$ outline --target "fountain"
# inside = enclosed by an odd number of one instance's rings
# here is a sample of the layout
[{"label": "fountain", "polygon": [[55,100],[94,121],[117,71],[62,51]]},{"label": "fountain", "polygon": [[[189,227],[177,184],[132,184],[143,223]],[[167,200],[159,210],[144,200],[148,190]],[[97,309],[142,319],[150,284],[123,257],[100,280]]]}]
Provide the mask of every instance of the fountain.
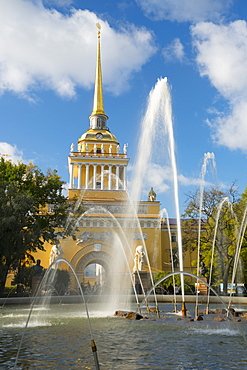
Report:
[{"label": "fountain", "polygon": [[[109,269],[104,286],[107,286],[107,302],[100,302],[100,297],[98,297],[98,305],[100,305],[100,309],[110,315],[113,312],[120,309],[125,310],[129,310],[131,301],[133,297],[130,293],[132,288],[135,298],[136,303],[140,310],[138,295],[148,290],[150,285],[149,280],[151,281],[153,286],[152,276],[148,253],[146,248],[144,239],[141,240],[142,244],[135,248],[133,246],[133,241],[131,237],[131,232],[138,230],[140,235],[142,234],[140,224],[136,213],[136,209],[132,201],[126,202],[126,212],[128,219],[123,221],[122,226],[114,215],[103,206],[93,206],[87,209],[77,220],[72,228],[73,231],[82,224],[87,222],[91,215],[97,215],[103,223],[108,222],[111,224],[104,236],[111,239],[111,259],[109,265]],[[128,233],[125,232],[130,217],[134,225],[132,229],[128,227]],[[158,315],[158,305],[155,291],[154,296],[156,303],[156,310]],[[141,285],[141,291],[137,292],[136,287],[137,283]],[[148,265],[149,271],[144,270],[144,262]],[[78,243],[81,243],[79,234],[77,236]],[[146,305],[148,308],[148,301]]]},{"label": "fountain", "polygon": [[[213,160],[212,161],[213,168],[216,174],[216,166],[214,153],[209,153],[209,152],[204,154],[204,159],[202,167],[201,176],[200,186],[199,199],[199,208],[198,227],[198,231],[197,252],[197,276],[199,276],[200,268],[200,251],[201,233],[202,213],[202,206],[204,190],[205,174],[206,176],[207,167],[209,160]],[[195,315],[198,315],[198,288],[196,291],[196,300],[195,311]]]},{"label": "fountain", "polygon": [[[114,317],[102,317],[102,312],[97,312],[95,304],[91,304],[89,299],[86,303],[69,303],[52,304],[46,308],[34,307],[27,328],[24,329],[30,310],[26,307],[5,307],[0,318],[1,325],[0,352],[0,366],[3,370],[32,368],[46,370],[52,369],[85,368],[97,369],[90,346],[91,340],[85,306],[88,309],[94,341],[97,345],[99,368],[106,369],[168,369],[191,368],[200,369],[205,368],[246,369],[246,344],[241,333],[246,333],[247,324],[244,318],[241,323],[230,319],[223,314],[218,315],[216,310],[227,307],[217,298],[211,308],[216,314],[203,315],[203,321],[192,321],[190,313],[195,305],[187,302],[188,318],[184,318],[174,313],[172,303],[163,303],[159,304],[161,317],[159,319],[151,313],[145,313],[145,318],[138,321]],[[25,329],[16,368],[14,364],[18,347]],[[136,310],[136,303],[131,307]],[[197,277],[191,275],[196,281]]]},{"label": "fountain", "polygon": [[[121,225],[111,211],[101,206],[95,206],[87,209],[77,220],[72,228],[79,244],[83,238],[90,238],[90,234],[84,234],[77,230],[92,214],[98,216],[100,222],[109,222],[108,234],[103,236],[111,239],[116,258],[109,263],[113,269],[110,273],[113,279],[109,284],[109,289],[102,295],[92,294],[85,297],[77,275],[70,264],[80,295],[60,297],[57,305],[54,297],[50,297],[50,306],[41,306],[39,301],[38,307],[26,308],[4,306],[1,313],[0,365],[2,369],[57,369],[80,368],[125,369],[189,369],[216,368],[225,369],[246,369],[246,343],[245,334],[247,330],[246,316],[242,317],[241,322],[237,322],[229,315],[224,314],[230,311],[224,300],[217,295],[210,285],[205,283],[215,295],[214,300],[211,296],[211,310],[214,314],[203,316],[203,306],[206,302],[202,298],[198,304],[198,312],[203,319],[201,322],[193,321],[192,313],[195,300],[195,296],[185,296],[184,285],[184,276],[188,275],[196,281],[204,281],[199,277],[183,270],[183,256],[178,191],[178,179],[176,165],[169,86],[166,79],[159,79],[155,87],[150,94],[147,112],[142,122],[142,134],[139,145],[130,195],[126,205],[126,216]],[[148,164],[151,163],[152,149],[156,132],[162,128],[161,132],[168,135],[174,192],[174,199],[177,219],[178,245],[180,271],[172,273],[154,284],[144,237],[140,241],[138,247],[134,249],[131,238],[124,232],[126,223],[134,222],[133,230],[141,230],[137,215],[141,190]],[[180,312],[173,312],[173,296],[156,296],[155,289],[158,285],[176,274],[180,275],[182,292],[181,297],[182,308]],[[135,286],[135,278],[143,284],[142,277],[144,257],[149,268],[151,288],[145,295],[140,295]],[[139,311],[144,318],[141,320],[128,320],[112,316],[116,309],[126,309],[135,313]],[[59,263],[69,264],[64,258],[57,258],[52,264],[50,268]],[[125,296],[118,293],[123,290],[127,292]],[[51,282],[45,281],[44,286],[50,286]],[[34,312],[43,313],[38,317]],[[247,226],[245,220],[242,230]],[[22,335],[25,326],[25,335]]]}]

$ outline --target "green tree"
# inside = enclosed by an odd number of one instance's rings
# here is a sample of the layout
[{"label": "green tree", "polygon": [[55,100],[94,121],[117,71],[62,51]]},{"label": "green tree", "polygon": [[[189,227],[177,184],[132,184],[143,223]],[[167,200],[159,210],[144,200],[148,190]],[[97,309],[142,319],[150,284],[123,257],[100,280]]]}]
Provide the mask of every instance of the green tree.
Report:
[{"label": "green tree", "polygon": [[48,170],[46,174],[42,173],[39,168],[31,164],[27,165],[22,163],[15,164],[0,157],[0,293],[4,292],[4,288],[8,271],[16,269],[29,260],[33,260],[32,253],[38,250],[44,250],[44,242],[55,242],[56,238],[56,228],[60,227],[63,232],[69,232],[64,227],[67,217],[67,211],[69,206],[65,198],[62,194],[63,183],[55,170]]},{"label": "green tree", "polygon": [[[179,274],[175,274],[174,276],[174,280],[172,276],[164,280],[159,286],[164,288],[168,293],[169,290],[169,286],[173,286],[174,282],[177,287],[180,287],[181,283],[180,276]],[[184,279],[185,287],[185,293],[188,294],[194,293],[194,284],[189,278],[185,277]],[[154,273],[153,280],[154,278],[154,283],[156,283],[161,279],[170,274],[172,272],[159,272],[155,274]]]},{"label": "green tree", "polygon": [[[69,270],[59,269],[51,269],[49,274],[47,274],[46,280],[47,286],[49,283],[49,286],[53,286],[57,293],[63,295],[66,291],[68,287],[70,280],[70,275],[68,271]],[[28,266],[24,265],[22,267],[17,270],[14,276],[13,281],[12,283],[15,285],[22,284],[26,287],[32,288],[32,278],[34,275],[34,271],[32,266]],[[44,276],[46,272],[45,268],[42,272],[42,276]]]},{"label": "green tree", "polygon": [[32,279],[34,275],[34,271],[32,267],[28,265],[24,264],[25,265],[19,266],[14,275],[14,277],[12,281],[12,285],[17,285],[17,292],[18,290],[18,285],[20,284],[24,285],[25,288],[30,288],[31,290],[32,283]]},{"label": "green tree", "polygon": [[[245,229],[245,231],[244,236],[242,244],[241,253],[240,252],[241,262],[240,260],[243,269],[244,281],[246,284],[247,282],[247,233]],[[239,221],[243,222],[243,226],[244,224],[244,214],[246,214],[247,216],[247,186],[246,188],[242,194],[241,193],[241,198],[238,207],[238,214],[242,216],[238,218],[241,220]],[[246,228],[246,223],[245,226]]]},{"label": "green tree", "polygon": [[[228,281],[231,274],[236,252],[237,235],[242,214],[241,200],[239,196],[236,188],[233,183],[228,192],[224,192],[214,187],[204,192],[203,197],[201,211],[201,230],[200,247],[201,261],[203,261],[208,269],[209,274],[212,252],[212,246],[215,237],[215,252],[213,270],[213,283],[223,282],[224,290],[226,294]],[[199,208],[199,191],[187,195],[187,206],[183,216],[185,219],[183,222],[183,244],[185,249],[197,250],[198,244],[198,230]],[[218,210],[221,203],[221,211]],[[217,223],[217,232],[215,232],[216,228]]]},{"label": "green tree", "polygon": [[64,295],[68,288],[70,281],[70,275],[68,271],[69,270],[61,269],[51,269],[50,274],[48,274],[46,281],[54,287],[58,295]]}]

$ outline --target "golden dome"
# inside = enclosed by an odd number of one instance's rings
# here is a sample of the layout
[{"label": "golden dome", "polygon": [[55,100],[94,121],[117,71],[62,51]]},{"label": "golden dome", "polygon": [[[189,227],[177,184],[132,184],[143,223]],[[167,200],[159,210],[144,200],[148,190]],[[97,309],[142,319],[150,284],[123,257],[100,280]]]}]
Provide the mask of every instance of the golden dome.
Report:
[{"label": "golden dome", "polygon": [[110,132],[111,131],[105,130],[89,129],[78,139],[78,143],[85,141],[90,142],[88,141],[105,142],[113,142],[118,144],[118,140],[115,135]]}]

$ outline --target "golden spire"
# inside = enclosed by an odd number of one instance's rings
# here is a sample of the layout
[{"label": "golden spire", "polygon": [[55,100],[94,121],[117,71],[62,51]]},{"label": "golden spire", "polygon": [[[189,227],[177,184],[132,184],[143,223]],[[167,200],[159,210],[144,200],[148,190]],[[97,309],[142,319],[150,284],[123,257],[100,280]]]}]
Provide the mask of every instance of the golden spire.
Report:
[{"label": "golden spire", "polygon": [[100,39],[100,32],[101,26],[98,22],[96,25],[98,29],[98,37],[97,54],[96,75],[95,79],[95,83],[94,98],[92,115],[97,114],[101,114],[105,115],[104,109],[103,92],[102,79],[101,60]]}]

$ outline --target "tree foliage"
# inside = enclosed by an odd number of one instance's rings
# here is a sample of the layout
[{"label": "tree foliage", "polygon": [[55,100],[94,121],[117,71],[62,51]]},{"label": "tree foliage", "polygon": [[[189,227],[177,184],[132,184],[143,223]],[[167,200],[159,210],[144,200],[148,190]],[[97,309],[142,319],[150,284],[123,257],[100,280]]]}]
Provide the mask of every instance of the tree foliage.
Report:
[{"label": "tree foliage", "polygon": [[[218,284],[223,281],[224,291],[226,293],[228,282],[231,274],[236,252],[236,248],[239,228],[243,214],[243,210],[245,206],[245,200],[239,196],[236,188],[233,183],[228,192],[224,192],[214,187],[208,190],[204,191],[202,202],[199,201],[199,191],[187,195],[187,206],[184,215],[183,227],[184,231],[183,238],[183,244],[186,249],[193,250],[197,250],[198,246],[198,222],[201,222],[200,249],[200,258],[205,264],[208,270],[207,277],[209,273],[212,255],[212,247],[214,242],[215,248],[215,254],[213,260],[213,282]],[[242,258],[244,255],[245,242],[243,244]],[[201,220],[200,217],[200,210],[201,212]]]},{"label": "tree foliage", "polygon": [[[35,273],[33,268],[29,265],[24,264],[24,265],[18,267],[18,268],[15,272],[12,282],[12,285],[17,285],[17,292],[18,290],[18,285],[22,285],[26,290],[26,288],[30,288],[31,290],[32,284],[32,279]],[[43,276],[43,271],[42,274]]]},{"label": "tree foliage", "polygon": [[[169,292],[169,288],[175,284],[175,286],[180,287],[181,283],[181,281],[180,274],[176,274],[172,277],[171,275],[170,277],[165,279],[159,286],[164,288],[166,292]],[[184,279],[185,289],[185,293],[188,294],[194,293],[194,283],[189,278],[185,277]],[[154,279],[154,283],[157,283],[160,279],[164,278],[172,272],[162,272],[164,271],[154,274],[153,279]]]},{"label": "tree foliage", "polygon": [[[70,275],[68,271],[69,270],[59,269],[51,269],[49,274],[46,275],[48,275],[45,280],[46,283],[47,281],[47,288],[49,288],[53,287],[55,292],[62,295],[67,291],[70,280]],[[19,267],[14,276],[12,283],[18,287],[18,285],[23,284],[25,288],[32,288],[32,279],[35,273],[33,267],[24,265],[20,267]],[[45,274],[46,272],[45,268],[42,272],[42,278]]]},{"label": "tree foliage", "polygon": [[31,164],[27,165],[22,163],[15,164],[0,157],[0,292],[3,291],[7,275],[9,270],[14,270],[26,261],[32,259],[32,253],[38,250],[44,250],[44,242],[55,242],[56,238],[56,227],[64,228],[67,216],[68,205],[65,198],[62,194],[63,183],[55,170],[48,170],[46,174],[42,173],[39,168]]}]

